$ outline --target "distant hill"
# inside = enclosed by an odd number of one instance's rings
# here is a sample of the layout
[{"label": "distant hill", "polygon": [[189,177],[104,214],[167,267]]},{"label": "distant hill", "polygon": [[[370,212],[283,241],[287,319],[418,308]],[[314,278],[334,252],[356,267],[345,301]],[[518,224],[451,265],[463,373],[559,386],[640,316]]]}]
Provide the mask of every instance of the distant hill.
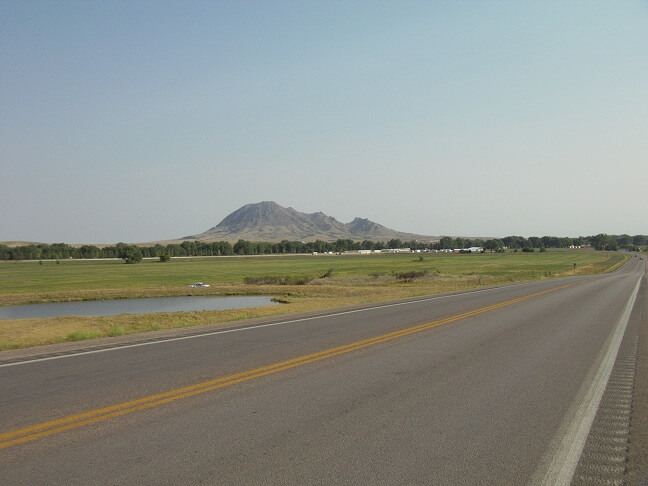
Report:
[{"label": "distant hill", "polygon": [[285,208],[275,202],[265,201],[258,203],[245,205],[224,218],[219,224],[200,234],[184,237],[185,240],[216,241],[220,240],[234,242],[240,240],[278,242],[282,240],[299,241],[334,241],[338,239],[385,241],[392,239],[427,241],[435,240],[439,238],[396,231],[366,219],[356,218],[351,222],[345,224],[321,212],[311,213],[303,213],[291,208]]},{"label": "distant hill", "polygon": [[11,248],[16,247],[26,246],[33,245],[40,245],[44,244],[40,242],[22,241],[0,241],[0,244],[3,245],[7,246]]}]

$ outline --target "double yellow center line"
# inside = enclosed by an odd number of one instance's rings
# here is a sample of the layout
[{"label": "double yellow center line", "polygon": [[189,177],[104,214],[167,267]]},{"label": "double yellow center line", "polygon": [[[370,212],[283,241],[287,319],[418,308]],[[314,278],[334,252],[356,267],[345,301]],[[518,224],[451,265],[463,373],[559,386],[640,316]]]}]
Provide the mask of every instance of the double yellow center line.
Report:
[{"label": "double yellow center line", "polygon": [[107,420],[134,412],[151,408],[168,403],[251,380],[354,351],[471,317],[518,303],[531,298],[569,287],[574,284],[569,284],[517,298],[434,321],[391,332],[348,344],[269,365],[206,381],[196,384],[86,412],[31,426],[0,434],[0,450],[23,443],[87,425]]}]

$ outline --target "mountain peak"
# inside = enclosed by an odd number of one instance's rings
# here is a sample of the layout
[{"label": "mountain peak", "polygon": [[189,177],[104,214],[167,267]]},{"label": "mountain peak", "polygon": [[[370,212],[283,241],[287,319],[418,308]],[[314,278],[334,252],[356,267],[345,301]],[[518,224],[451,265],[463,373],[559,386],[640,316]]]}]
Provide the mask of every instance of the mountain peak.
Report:
[{"label": "mountain peak", "polygon": [[246,228],[252,228],[260,225],[281,226],[294,220],[296,211],[291,208],[284,208],[278,204],[272,201],[264,201],[259,203],[247,204],[230,214],[212,229],[221,228],[226,228],[233,232],[240,231]]},{"label": "mountain peak", "polygon": [[374,222],[369,220],[370,219],[356,217],[350,224],[349,222],[349,228],[353,234],[374,235],[382,234],[386,231],[391,231],[385,227]]},{"label": "mountain peak", "polygon": [[328,241],[339,239],[346,239],[384,241],[394,238],[406,240],[429,240],[434,238],[395,231],[364,218],[355,218],[351,223],[345,224],[322,212],[306,213],[299,212],[290,207],[286,208],[272,201],[263,201],[258,203],[247,204],[231,213],[218,224],[205,232],[188,238],[200,240],[215,241],[219,240],[234,241],[240,239],[275,242],[283,240],[300,241],[313,241],[317,239]]}]

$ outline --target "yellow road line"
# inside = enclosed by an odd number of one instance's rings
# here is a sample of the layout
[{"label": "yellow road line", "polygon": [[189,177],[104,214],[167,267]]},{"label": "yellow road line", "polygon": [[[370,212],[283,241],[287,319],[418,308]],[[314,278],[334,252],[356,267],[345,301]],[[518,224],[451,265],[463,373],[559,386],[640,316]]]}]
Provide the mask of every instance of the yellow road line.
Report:
[{"label": "yellow road line", "polygon": [[531,298],[569,287],[575,284],[568,284],[562,286],[513,299],[434,321],[391,332],[337,347],[261,367],[206,381],[196,384],[86,412],[0,434],[0,450],[8,447],[113,418],[137,411],[148,409],[167,403],[240,383],[361,349],[481,314],[518,303]]}]

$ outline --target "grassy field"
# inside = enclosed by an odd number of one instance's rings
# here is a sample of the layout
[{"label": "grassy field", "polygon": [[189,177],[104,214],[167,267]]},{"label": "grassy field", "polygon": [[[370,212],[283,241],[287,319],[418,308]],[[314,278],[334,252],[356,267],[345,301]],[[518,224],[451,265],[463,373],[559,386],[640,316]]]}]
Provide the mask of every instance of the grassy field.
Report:
[{"label": "grassy field", "polygon": [[[544,253],[464,254],[317,255],[172,259],[166,263],[150,260],[134,265],[125,265],[122,261],[0,262],[0,305],[60,301],[184,295],[271,295],[282,301],[284,305],[238,310],[136,315],[132,314],[104,317],[70,317],[0,320],[0,350],[105,336],[113,336],[153,330],[199,325],[363,303],[367,303],[520,281],[606,272],[618,267],[627,257],[622,254],[590,251],[549,251]],[[267,277],[306,278],[311,282],[305,285],[251,285],[243,283],[246,277],[273,280]],[[210,288],[189,288],[188,284],[197,281],[209,282]],[[419,277],[409,281],[401,277],[408,273]]]}]

